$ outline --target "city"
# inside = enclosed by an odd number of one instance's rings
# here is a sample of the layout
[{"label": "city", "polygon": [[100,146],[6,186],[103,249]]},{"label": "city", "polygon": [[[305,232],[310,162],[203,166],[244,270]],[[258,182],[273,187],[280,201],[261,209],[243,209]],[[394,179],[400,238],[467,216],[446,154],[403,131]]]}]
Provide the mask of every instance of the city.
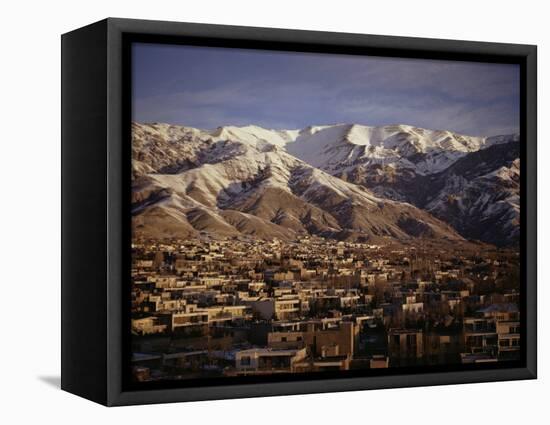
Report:
[{"label": "city", "polygon": [[519,286],[519,252],[514,249],[497,248],[483,243],[454,243],[417,239],[408,243],[397,243],[390,239],[384,244],[339,241],[310,235],[299,237],[294,241],[264,240],[249,237],[213,238],[206,233],[194,239],[166,239],[134,238],[132,245],[132,374],[135,381],[175,380],[231,376],[264,375],[399,367],[481,363],[516,360],[520,357]]}]

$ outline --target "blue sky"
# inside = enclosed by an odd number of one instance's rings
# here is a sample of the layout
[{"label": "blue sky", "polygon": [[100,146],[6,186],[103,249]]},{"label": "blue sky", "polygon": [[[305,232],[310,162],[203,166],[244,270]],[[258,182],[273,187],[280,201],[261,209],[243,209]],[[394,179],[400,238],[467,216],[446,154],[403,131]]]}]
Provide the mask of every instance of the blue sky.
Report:
[{"label": "blue sky", "polygon": [[253,124],[268,128],[295,129],[313,125],[340,123],[357,123],[369,125],[408,124],[427,128],[451,130],[465,134],[486,136],[519,132],[519,66],[515,65],[319,54],[137,43],[133,47],[133,120],[141,122],[164,122],[209,129],[224,125],[244,125]]}]

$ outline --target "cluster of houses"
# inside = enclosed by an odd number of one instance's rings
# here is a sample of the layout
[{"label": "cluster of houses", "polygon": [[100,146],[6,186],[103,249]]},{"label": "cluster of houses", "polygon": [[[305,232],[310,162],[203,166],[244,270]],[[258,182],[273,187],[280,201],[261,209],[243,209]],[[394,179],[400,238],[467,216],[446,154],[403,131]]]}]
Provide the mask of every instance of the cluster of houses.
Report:
[{"label": "cluster of houses", "polygon": [[133,244],[132,279],[132,344],[134,376],[137,380],[173,379],[329,371],[459,363],[475,363],[517,360],[520,354],[519,288],[513,287],[513,276],[519,272],[518,259],[511,253],[495,252],[484,257],[477,253],[455,253],[449,259],[444,252],[425,254],[417,247],[385,247],[360,243],[330,241],[318,238],[307,237],[294,242],[243,240],[140,241]]}]

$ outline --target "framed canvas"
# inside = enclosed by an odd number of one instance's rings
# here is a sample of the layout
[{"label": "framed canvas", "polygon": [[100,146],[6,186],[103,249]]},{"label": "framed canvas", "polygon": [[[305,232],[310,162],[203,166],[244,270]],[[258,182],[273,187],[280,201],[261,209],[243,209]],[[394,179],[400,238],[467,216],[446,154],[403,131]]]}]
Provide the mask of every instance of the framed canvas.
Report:
[{"label": "framed canvas", "polygon": [[62,389],[103,404],[116,405],[247,397],[536,378],[536,46],[133,20],[111,18],[62,35]]}]

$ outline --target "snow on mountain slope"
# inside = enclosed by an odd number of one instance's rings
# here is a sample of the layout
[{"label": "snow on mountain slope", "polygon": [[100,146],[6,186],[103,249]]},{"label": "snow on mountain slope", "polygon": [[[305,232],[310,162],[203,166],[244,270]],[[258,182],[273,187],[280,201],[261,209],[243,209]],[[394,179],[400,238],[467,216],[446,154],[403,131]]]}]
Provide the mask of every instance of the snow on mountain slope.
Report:
[{"label": "snow on mountain slope", "polygon": [[164,124],[142,124],[132,123],[132,176],[135,178],[148,173],[170,173],[194,167],[198,163],[202,161],[202,155],[206,148],[213,144],[213,140],[205,133],[200,130],[189,127],[175,126]]},{"label": "snow on mountain slope", "polygon": [[[278,133],[272,137],[255,128],[240,129],[225,127],[209,132],[188,128],[175,129],[164,125],[135,125],[135,157],[139,167],[134,167],[134,210],[136,230],[145,234],[155,233],[157,225],[165,231],[172,231],[180,222],[183,233],[204,232],[217,236],[249,235],[261,238],[277,237],[290,239],[299,234],[311,233],[342,239],[378,240],[384,238],[400,240],[422,237],[456,240],[463,240],[451,227],[411,205],[379,198],[363,187],[344,181],[310,165],[289,154],[281,145],[281,140],[292,135]],[[166,210],[166,221],[162,216],[162,210]]]},{"label": "snow on mountain slope", "polygon": [[[519,204],[514,201],[518,199],[519,182],[512,190],[492,173],[501,167],[509,167],[512,162],[519,158],[519,135],[515,134],[483,138],[467,137],[448,132],[425,130],[408,126],[368,127],[353,125],[340,125],[321,129],[305,136],[299,136],[295,143],[287,146],[287,150],[318,167],[346,181],[366,187],[379,197],[410,203],[429,212],[451,225],[465,237],[503,245],[512,245],[518,243],[519,219]],[[458,180],[463,185],[455,185]],[[504,203],[501,198],[509,200]]]},{"label": "snow on mountain slope", "polygon": [[466,154],[483,148],[489,144],[499,143],[498,139],[489,140],[485,138],[466,136],[446,131],[430,130],[404,125],[372,127],[354,124],[340,124],[326,127],[312,127],[302,130],[294,142],[287,145],[288,152],[314,166],[335,174],[360,164],[371,165],[380,164],[412,169],[418,174],[425,175],[441,171]]},{"label": "snow on mountain slope", "polygon": [[268,130],[255,126],[238,127],[232,126],[220,127],[211,131],[202,130],[190,127],[170,125],[161,123],[145,124],[132,123],[132,162],[133,176],[138,177],[143,174],[156,173],[172,174],[194,168],[205,163],[214,163],[246,153],[246,145],[260,151],[267,151],[283,147],[297,137],[299,130]]},{"label": "snow on mountain slope", "polygon": [[283,147],[288,143],[294,141],[298,135],[299,130],[270,130],[260,127],[252,125],[240,127],[232,126],[220,127],[211,133],[214,137],[220,140],[237,140],[254,144],[260,142],[266,142],[276,146]]},{"label": "snow on mountain slope", "polygon": [[409,169],[420,175],[427,175],[440,172],[468,153],[513,140],[518,141],[519,135],[491,137],[487,138],[466,136],[447,131],[431,130],[405,125],[372,127],[355,124],[341,124],[322,126],[311,126],[301,130],[270,130],[251,125],[243,127],[229,126],[220,127],[212,131],[200,130],[195,128],[156,123],[152,124],[133,124],[133,160],[135,173],[166,172],[170,173],[184,170],[205,162],[218,161],[220,154],[235,154],[225,150],[224,142],[238,142],[232,146],[243,153],[242,145],[246,144],[260,150],[285,149],[292,155],[315,167],[333,174],[338,174],[360,165],[378,165]]},{"label": "snow on mountain slope", "polygon": [[424,206],[426,210],[450,224],[464,236],[499,245],[515,245],[519,242],[520,176],[519,143],[511,142],[506,144],[492,145],[486,149],[466,156],[439,175],[433,183],[434,190]]},{"label": "snow on mountain slope", "polygon": [[[515,244],[518,227],[519,193],[516,186],[508,187],[505,182],[514,181],[515,176],[507,171],[515,159],[519,158],[519,135],[513,135],[484,138],[458,135],[447,131],[428,130],[404,125],[373,127],[351,124],[311,126],[299,131],[269,130],[254,126],[239,127],[227,126],[210,131],[165,124],[135,124],[133,130],[134,212],[145,227],[148,216],[153,224],[165,209],[168,230],[180,223],[184,232],[209,230],[225,235],[249,234],[266,236],[269,232],[288,238],[295,234],[310,233],[342,238],[411,237],[403,228],[403,223],[409,223],[409,230],[424,227],[403,219],[404,212],[410,212],[418,223],[428,223],[438,229],[435,233],[455,237],[437,221],[432,223],[433,215],[450,224],[465,237],[500,244]],[[431,229],[424,228],[424,235],[432,234]],[[250,215],[262,220],[250,219]]]}]

